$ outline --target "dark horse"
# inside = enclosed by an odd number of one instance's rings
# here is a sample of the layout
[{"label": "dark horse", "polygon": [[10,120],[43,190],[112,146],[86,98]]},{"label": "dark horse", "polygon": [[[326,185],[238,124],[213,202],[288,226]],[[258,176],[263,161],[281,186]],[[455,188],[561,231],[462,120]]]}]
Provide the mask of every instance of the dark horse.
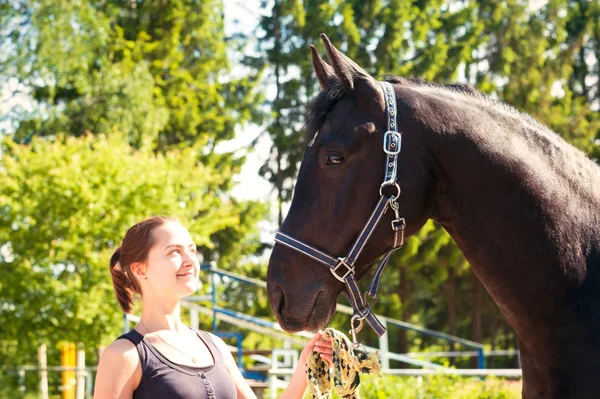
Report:
[{"label": "dark horse", "polygon": [[[533,119],[464,85],[442,85],[389,76],[397,100],[398,131],[402,132],[402,149],[398,159],[397,180],[402,189],[398,202],[406,223],[406,235],[414,234],[430,218],[440,223],[451,235],[515,331],[520,342],[524,398],[599,398],[600,352],[600,168],[577,149]],[[313,65],[322,90],[313,103],[307,119],[307,135],[315,138],[304,154],[291,207],[280,230],[334,256],[344,256],[361,229],[378,198],[384,167],[382,140],[386,127],[384,95],[377,81],[323,38],[331,66],[321,59],[313,46]],[[275,245],[270,259],[267,282],[271,305],[282,327],[289,331],[323,328],[335,312],[336,297],[345,287],[323,265],[283,245]],[[357,261],[356,277],[363,277],[375,260],[392,246],[390,223],[394,216],[388,212]]]}]

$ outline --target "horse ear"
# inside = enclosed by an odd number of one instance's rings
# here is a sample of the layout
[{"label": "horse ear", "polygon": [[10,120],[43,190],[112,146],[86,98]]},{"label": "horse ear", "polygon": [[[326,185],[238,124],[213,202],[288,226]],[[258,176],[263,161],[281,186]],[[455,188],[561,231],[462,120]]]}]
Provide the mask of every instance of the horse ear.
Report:
[{"label": "horse ear", "polygon": [[378,81],[352,60],[333,46],[327,36],[323,32],[320,36],[325,46],[329,60],[337,77],[340,81],[348,93],[352,93],[359,101],[368,104],[372,104],[374,102],[384,108],[383,92]]},{"label": "horse ear", "polygon": [[338,80],[335,73],[334,69],[321,58],[316,48],[312,44],[310,47],[312,55],[312,61],[314,70],[316,74],[321,87],[324,91],[328,87],[331,81]]}]

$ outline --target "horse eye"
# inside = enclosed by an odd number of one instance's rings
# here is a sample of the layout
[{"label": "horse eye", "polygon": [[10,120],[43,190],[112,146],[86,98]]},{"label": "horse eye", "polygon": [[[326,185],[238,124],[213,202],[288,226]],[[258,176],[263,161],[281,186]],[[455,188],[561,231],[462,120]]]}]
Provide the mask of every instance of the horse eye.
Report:
[{"label": "horse eye", "polygon": [[329,155],[327,159],[327,165],[338,165],[343,163],[344,159],[343,157],[336,155]]}]

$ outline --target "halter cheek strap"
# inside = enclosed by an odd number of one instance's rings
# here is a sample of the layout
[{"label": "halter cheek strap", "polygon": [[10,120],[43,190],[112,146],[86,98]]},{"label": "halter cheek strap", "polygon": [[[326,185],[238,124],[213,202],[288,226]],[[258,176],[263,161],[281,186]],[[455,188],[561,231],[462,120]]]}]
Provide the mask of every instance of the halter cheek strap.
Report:
[{"label": "halter cheek strap", "polygon": [[[334,257],[281,231],[277,232],[275,238],[276,243],[289,247],[328,267],[335,278],[344,283],[346,287],[343,293],[351,304],[354,310],[351,322],[353,339],[356,343],[356,335],[362,328],[363,320],[367,322],[380,337],[385,333],[386,329],[371,311],[370,305],[367,301],[366,295],[376,299],[382,274],[392,253],[403,245],[404,240],[405,220],[399,216],[398,198],[400,194],[400,187],[396,180],[397,176],[397,162],[401,147],[401,133],[397,131],[396,114],[396,99],[391,84],[381,81],[386,107],[387,130],[384,135],[383,142],[383,150],[386,155],[386,162],[384,178],[380,188],[380,197],[361,231],[345,257]],[[379,265],[373,274],[369,288],[363,297],[360,291],[355,276],[355,265],[361,253],[385,214],[391,208],[396,215],[391,223],[391,229],[394,235],[394,244],[384,255]],[[388,186],[396,190],[394,194],[388,196],[384,192]]]}]

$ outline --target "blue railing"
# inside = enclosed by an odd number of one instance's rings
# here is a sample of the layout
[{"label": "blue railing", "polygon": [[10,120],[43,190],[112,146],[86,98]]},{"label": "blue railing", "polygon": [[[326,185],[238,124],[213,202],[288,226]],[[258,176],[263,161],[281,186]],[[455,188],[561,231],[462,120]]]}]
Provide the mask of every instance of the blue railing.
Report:
[{"label": "blue railing", "polygon": [[478,363],[478,369],[485,369],[485,360],[484,347],[483,345],[473,341],[467,340],[438,331],[432,330],[397,320],[392,319],[388,319],[388,324],[391,324],[403,329],[417,332],[426,335],[442,339],[451,342],[458,343],[466,347],[474,349],[477,351]]},{"label": "blue railing", "polygon": [[[257,286],[262,288],[266,288],[266,284],[264,281],[248,277],[241,276],[218,268],[210,264],[205,264],[200,266],[202,271],[208,271],[211,275],[211,297],[213,313],[213,322],[212,324],[214,333],[218,335],[217,328],[217,317],[219,313],[225,314],[266,327],[273,328],[275,323],[266,321],[258,318],[223,308],[217,305],[215,276],[218,275],[246,284]],[[428,336],[459,344],[476,351],[478,360],[477,365],[479,369],[484,369],[486,365],[484,349],[483,345],[479,343],[409,323],[386,317],[378,316],[379,320],[402,329],[416,332]],[[338,304],[338,311],[348,314],[352,314],[352,308],[344,305]],[[241,367],[241,356],[239,360]],[[238,342],[242,341],[238,338]],[[240,355],[241,349],[238,353]]]}]

